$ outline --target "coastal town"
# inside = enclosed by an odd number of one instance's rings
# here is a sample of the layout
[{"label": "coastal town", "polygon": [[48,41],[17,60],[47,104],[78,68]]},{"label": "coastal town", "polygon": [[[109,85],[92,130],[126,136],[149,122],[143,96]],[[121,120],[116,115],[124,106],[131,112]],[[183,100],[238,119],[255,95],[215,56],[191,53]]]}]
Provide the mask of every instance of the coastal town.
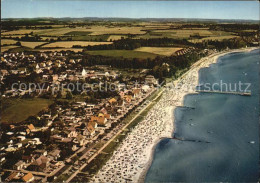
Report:
[{"label": "coastal town", "polygon": [[[72,169],[87,161],[97,150],[90,148],[99,142],[103,142],[107,141],[122,128],[122,120],[132,111],[143,103],[147,97],[151,95],[155,91],[158,81],[153,76],[147,75],[142,83],[130,82],[118,89],[115,96],[101,99],[97,103],[73,102],[69,104],[61,101],[47,109],[40,112],[36,117],[32,117],[20,125],[7,125],[2,131],[2,144],[6,144],[1,148],[1,163],[8,174],[11,174],[4,180],[12,182],[16,180],[33,181],[48,181],[53,180],[68,166]],[[34,65],[34,72],[41,73],[42,79],[46,85],[42,88],[18,89],[6,90],[2,97],[8,98],[17,97],[43,96],[54,91],[55,84],[63,84],[70,81],[73,75],[73,80],[86,79],[96,79],[100,80],[105,78],[111,80],[117,78],[116,73],[108,70],[101,72],[92,70],[90,71],[80,68],[81,72],[70,70],[63,72],[52,74],[49,72],[59,64],[65,64],[65,61],[44,61],[39,63],[35,63],[38,58],[32,55],[5,53],[2,58],[2,62],[11,67],[10,73],[5,70],[1,70],[3,79],[11,74],[15,74],[22,78],[27,76],[26,69],[22,69],[17,61],[22,59],[26,60],[30,66]],[[61,53],[57,53],[57,57],[51,54],[40,54],[39,57],[60,59],[64,58]],[[8,153],[12,154],[14,153],[21,157],[15,161],[13,157],[8,157]],[[69,63],[75,63],[75,60],[69,60]],[[76,75],[68,74],[66,73],[76,73]],[[76,161],[78,165],[73,165]]]},{"label": "coastal town", "polygon": [[244,52],[259,48],[259,29],[258,22],[252,21],[211,20],[165,19],[117,19],[81,18],[77,19],[41,18],[39,19],[3,19],[1,34],[1,58],[0,67],[1,113],[0,182],[144,182],[146,174],[151,164],[155,146],[161,139],[171,138],[175,128],[174,123],[174,110],[178,107],[188,107],[183,105],[184,95],[200,93],[196,88],[199,84],[199,70],[217,62],[219,57],[229,53]]}]

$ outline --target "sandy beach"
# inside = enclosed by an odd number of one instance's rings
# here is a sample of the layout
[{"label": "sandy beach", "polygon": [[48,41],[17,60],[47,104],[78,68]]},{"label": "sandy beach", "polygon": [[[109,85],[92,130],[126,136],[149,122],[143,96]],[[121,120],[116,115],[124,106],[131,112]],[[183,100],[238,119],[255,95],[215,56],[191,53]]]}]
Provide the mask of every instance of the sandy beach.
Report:
[{"label": "sandy beach", "polygon": [[139,123],[126,137],[124,140],[114,152],[110,159],[107,162],[93,178],[91,182],[144,182],[146,173],[150,166],[153,158],[153,152],[158,142],[163,138],[171,138],[174,131],[174,109],[179,106],[183,105],[184,96],[188,94],[195,93],[195,89],[198,84],[198,71],[202,68],[207,67],[211,64],[215,63],[219,57],[232,52],[250,51],[257,48],[247,48],[243,49],[231,50],[215,53],[201,59],[192,65],[189,71],[188,71],[177,80],[167,84],[161,98],[148,113],[144,120]]}]

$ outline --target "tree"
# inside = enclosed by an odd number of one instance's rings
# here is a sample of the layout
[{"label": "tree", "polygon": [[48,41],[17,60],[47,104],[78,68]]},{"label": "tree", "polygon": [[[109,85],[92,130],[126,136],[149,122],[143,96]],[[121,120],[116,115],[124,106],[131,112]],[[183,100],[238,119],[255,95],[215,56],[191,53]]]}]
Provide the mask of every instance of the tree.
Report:
[{"label": "tree", "polygon": [[62,92],[59,90],[56,97],[58,99],[62,98]]},{"label": "tree", "polygon": [[66,95],[66,99],[70,99],[69,100],[73,98],[73,96],[71,92],[69,90]]},{"label": "tree", "polygon": [[18,41],[18,43],[17,41],[15,45],[17,46],[21,46],[21,42]]}]

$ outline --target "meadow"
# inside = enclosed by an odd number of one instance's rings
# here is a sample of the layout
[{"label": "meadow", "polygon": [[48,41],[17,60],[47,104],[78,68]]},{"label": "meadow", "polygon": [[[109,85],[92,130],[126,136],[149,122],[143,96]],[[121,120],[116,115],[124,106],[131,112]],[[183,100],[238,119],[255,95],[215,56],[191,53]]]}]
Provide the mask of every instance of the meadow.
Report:
[{"label": "meadow", "polygon": [[18,99],[12,98],[14,99],[2,99],[2,108],[3,110],[1,112],[1,122],[12,123],[17,123],[25,120],[30,116],[36,115],[37,114],[42,110],[46,108],[51,104],[53,103],[53,101],[46,99],[37,98],[31,99]]},{"label": "meadow", "polygon": [[152,53],[138,51],[130,50],[99,50],[95,51],[85,51],[85,53],[92,55],[98,55],[112,57],[117,57],[130,58],[134,58],[145,59],[150,58],[152,59],[158,56],[160,56],[159,55]]},{"label": "meadow", "polygon": [[1,39],[1,46],[4,45],[9,45],[14,44],[18,41],[15,40],[9,39]]},{"label": "meadow", "polygon": [[21,44],[23,46],[31,48],[36,48],[34,47],[39,46],[44,44],[47,42],[26,42],[22,41]]},{"label": "meadow", "polygon": [[168,47],[141,47],[134,50],[135,51],[144,52],[151,53],[164,56],[169,56],[173,54],[177,51],[182,49],[184,48]]},{"label": "meadow", "polygon": [[56,48],[54,47],[63,48],[71,48],[75,45],[86,46],[101,45],[108,44],[112,44],[112,42],[95,42],[79,41],[58,41],[60,42],[56,42],[44,45],[44,46],[41,47],[44,48]]}]

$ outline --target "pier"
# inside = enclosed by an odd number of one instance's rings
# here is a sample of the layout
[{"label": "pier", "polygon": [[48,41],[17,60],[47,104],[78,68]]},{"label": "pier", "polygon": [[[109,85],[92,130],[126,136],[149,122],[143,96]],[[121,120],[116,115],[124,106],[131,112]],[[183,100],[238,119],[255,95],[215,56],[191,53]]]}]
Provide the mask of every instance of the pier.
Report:
[{"label": "pier", "polygon": [[196,92],[201,93],[212,93],[227,94],[239,95],[244,96],[251,96],[251,92],[235,92],[221,91],[212,91],[200,90],[196,90]]}]

